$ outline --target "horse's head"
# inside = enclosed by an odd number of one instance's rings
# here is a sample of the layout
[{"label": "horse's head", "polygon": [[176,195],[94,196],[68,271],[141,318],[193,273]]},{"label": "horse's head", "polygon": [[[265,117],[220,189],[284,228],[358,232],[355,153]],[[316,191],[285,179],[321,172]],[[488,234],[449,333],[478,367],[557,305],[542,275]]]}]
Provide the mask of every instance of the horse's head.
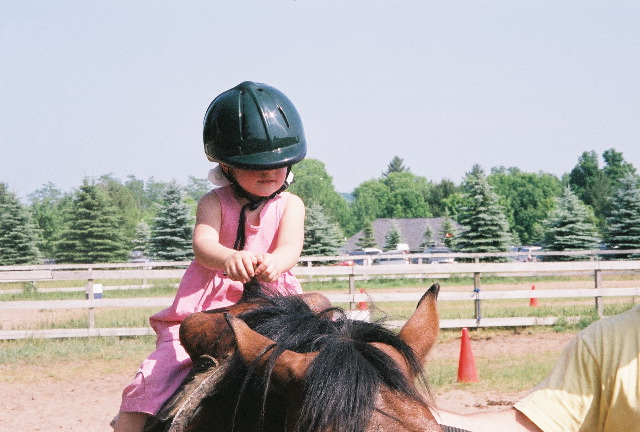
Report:
[{"label": "horse's head", "polygon": [[287,401],[286,431],[341,432],[366,432],[441,431],[424,398],[414,385],[416,378],[420,378],[426,357],[437,337],[439,322],[436,304],[439,286],[435,283],[421,299],[415,312],[397,336],[375,324],[343,320],[338,321],[329,333],[316,335],[317,340],[313,345],[318,349],[297,352],[292,349],[283,349],[282,344],[253,330],[239,318],[229,314],[225,316],[235,336],[238,353],[255,375],[264,376]]},{"label": "horse's head", "polygon": [[[213,357],[218,360],[223,360],[235,352],[235,341],[232,333],[224,317],[224,313],[236,316],[260,308],[271,301],[269,296],[262,295],[260,290],[256,290],[253,285],[246,284],[242,300],[232,306],[195,313],[187,317],[181,324],[179,332],[180,341],[188,354],[194,360],[205,354]],[[331,308],[331,303],[324,295],[317,293],[306,293],[299,296],[309,308],[313,312],[317,314]]]}]

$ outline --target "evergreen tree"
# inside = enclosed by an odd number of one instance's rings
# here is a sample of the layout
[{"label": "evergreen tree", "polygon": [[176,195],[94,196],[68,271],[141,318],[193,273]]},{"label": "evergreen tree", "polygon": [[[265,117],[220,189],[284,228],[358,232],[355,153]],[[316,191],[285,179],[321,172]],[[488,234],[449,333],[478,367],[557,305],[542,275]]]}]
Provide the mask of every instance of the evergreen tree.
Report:
[{"label": "evergreen tree", "polygon": [[14,193],[9,192],[6,184],[0,182],[0,265],[10,265],[33,264],[37,263],[40,259],[40,253],[37,247],[37,242],[38,238],[32,217],[27,208],[22,205]]},{"label": "evergreen tree", "polygon": [[152,258],[161,261],[184,261],[193,259],[192,243],[193,227],[191,209],[185,202],[180,187],[174,182],[165,189],[151,230],[151,236],[149,242],[149,251]]},{"label": "evergreen tree", "polygon": [[303,247],[303,255],[308,256],[331,256],[338,255],[338,251],[344,244],[344,236],[338,224],[331,221],[326,215],[323,209],[320,205],[315,204],[307,209],[305,221],[305,233]]},{"label": "evergreen tree", "polygon": [[[614,197],[611,215],[607,220],[608,229],[606,233],[605,242],[609,248],[616,249],[640,249],[640,182],[637,176],[629,175],[620,181],[620,185]],[[616,255],[616,257],[630,258],[637,259],[639,254],[625,255],[624,256]]]},{"label": "evergreen tree", "polygon": [[[468,173],[463,184],[463,189],[465,196],[464,200],[465,204],[458,215],[458,223],[464,227],[463,232],[456,238],[456,249],[463,252],[475,253],[484,252],[506,252],[509,248],[510,239],[508,222],[502,208],[499,204],[497,195],[487,181],[485,174],[479,166],[474,166],[472,172]],[[492,259],[489,261],[501,261],[501,259]]]},{"label": "evergreen tree", "polygon": [[423,236],[423,240],[419,246],[422,249],[426,248],[434,243],[433,234],[431,227],[427,224],[424,231]]},{"label": "evergreen tree", "polygon": [[137,225],[136,230],[135,237],[133,241],[133,251],[141,252],[143,256],[149,256],[149,249],[151,233],[151,229],[148,223],[144,221],[140,221]]},{"label": "evergreen tree", "polygon": [[387,168],[387,171],[383,173],[383,177],[387,177],[389,174],[393,173],[410,172],[409,168],[404,166],[403,159],[398,157],[399,156],[394,156],[394,157],[389,164]]},{"label": "evergreen tree", "polygon": [[358,238],[356,242],[356,246],[360,248],[372,248],[377,247],[377,243],[374,236],[373,226],[370,220],[366,219],[363,225],[362,236]]},{"label": "evergreen tree", "polygon": [[398,229],[394,224],[390,229],[385,237],[385,243],[384,250],[395,250],[398,244],[403,243]]},{"label": "evergreen tree", "polygon": [[440,234],[443,240],[444,245],[449,248],[453,248],[456,235],[455,228],[451,219],[446,215],[441,226]]},{"label": "evergreen tree", "polygon": [[[595,219],[588,206],[581,202],[577,196],[572,191],[570,187],[566,187],[562,196],[556,199],[556,208],[551,211],[549,216],[545,223],[546,229],[544,239],[544,248],[551,251],[566,251],[587,250],[595,248],[597,245],[598,239]],[[568,260],[585,259],[580,257],[557,257],[556,260]]]},{"label": "evergreen tree", "polygon": [[75,194],[60,239],[55,245],[56,253],[56,259],[61,262],[76,263],[92,263],[121,262],[127,260],[128,242],[123,234],[122,225],[122,219],[118,214],[114,205],[109,201],[105,191],[84,179],[83,184]]}]

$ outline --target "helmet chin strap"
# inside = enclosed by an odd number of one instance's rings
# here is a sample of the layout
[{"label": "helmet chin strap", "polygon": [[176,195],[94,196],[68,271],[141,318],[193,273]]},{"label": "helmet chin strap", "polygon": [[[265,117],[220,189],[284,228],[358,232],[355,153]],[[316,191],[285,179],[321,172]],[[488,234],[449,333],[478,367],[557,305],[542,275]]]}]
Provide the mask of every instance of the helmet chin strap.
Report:
[{"label": "helmet chin strap", "polygon": [[287,170],[286,178],[283,184],[277,191],[266,197],[257,196],[246,191],[237,181],[234,176],[224,169],[221,170],[224,175],[229,181],[237,196],[248,200],[249,202],[243,205],[241,209],[240,214],[236,237],[233,249],[238,250],[243,250],[245,242],[246,211],[248,209],[252,211],[257,209],[262,203],[274,198],[289,187],[288,177],[292,167],[288,165]]}]

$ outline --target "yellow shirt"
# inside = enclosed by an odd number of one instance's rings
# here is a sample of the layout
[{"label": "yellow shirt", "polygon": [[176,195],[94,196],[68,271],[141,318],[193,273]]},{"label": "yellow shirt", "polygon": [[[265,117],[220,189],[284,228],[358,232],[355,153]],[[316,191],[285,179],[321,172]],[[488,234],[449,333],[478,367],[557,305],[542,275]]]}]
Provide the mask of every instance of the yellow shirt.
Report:
[{"label": "yellow shirt", "polygon": [[531,393],[515,404],[515,408],[522,412],[545,432],[627,432],[640,431],[640,305],[619,315],[597,321],[578,334],[568,345],[549,375]]}]

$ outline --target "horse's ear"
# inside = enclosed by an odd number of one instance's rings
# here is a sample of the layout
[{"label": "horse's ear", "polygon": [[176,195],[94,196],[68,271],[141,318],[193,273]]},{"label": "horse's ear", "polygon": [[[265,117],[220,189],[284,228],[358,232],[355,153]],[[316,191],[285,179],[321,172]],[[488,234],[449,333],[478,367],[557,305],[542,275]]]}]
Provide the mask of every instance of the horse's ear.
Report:
[{"label": "horse's ear", "polygon": [[[240,355],[246,363],[253,366],[258,373],[264,374],[267,370],[270,351],[277,345],[274,341],[250,329],[248,325],[238,318],[229,314],[224,314],[229,325],[233,330],[236,340],[237,349]],[[283,389],[294,383],[300,382],[303,378],[310,364],[317,355],[317,353],[307,353],[303,354],[294,352],[286,349],[278,358],[274,364],[272,376],[274,383],[278,388]]]},{"label": "horse's ear", "polygon": [[304,293],[299,295],[303,300],[315,314],[319,314],[331,308],[332,305],[329,299],[325,296],[319,293]]},{"label": "horse's ear", "polygon": [[437,298],[440,287],[437,283],[431,286],[423,296],[419,302],[416,310],[400,331],[399,335],[414,351],[419,361],[424,364],[427,355],[432,347],[436,342],[439,329],[439,317],[437,307]]}]

